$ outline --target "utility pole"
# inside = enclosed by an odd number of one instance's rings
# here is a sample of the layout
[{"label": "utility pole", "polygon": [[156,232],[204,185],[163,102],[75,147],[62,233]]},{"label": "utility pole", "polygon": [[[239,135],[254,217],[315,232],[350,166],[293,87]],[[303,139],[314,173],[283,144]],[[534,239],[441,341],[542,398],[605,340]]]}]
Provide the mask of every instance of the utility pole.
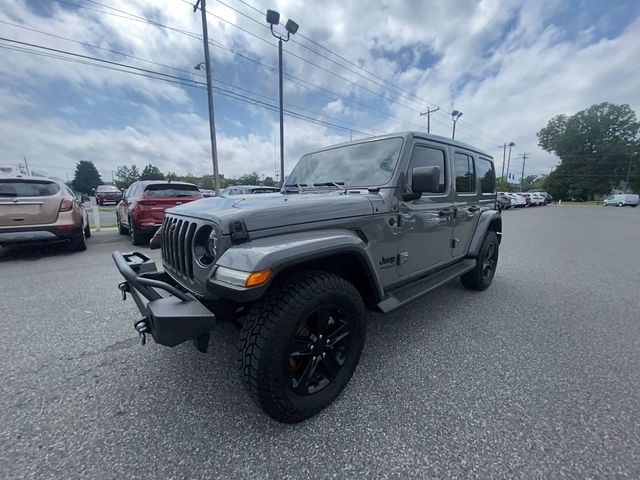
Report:
[{"label": "utility pole", "polygon": [[433,113],[437,112],[440,108],[441,107],[438,107],[432,110],[428,107],[427,108],[427,112],[421,113],[420,112],[420,116],[427,116],[427,133],[430,133],[430,115]]},{"label": "utility pole", "polygon": [[501,178],[504,178],[505,165],[506,161],[506,148],[507,144],[505,142],[503,145],[503,154],[502,171]]},{"label": "utility pole", "polygon": [[206,12],[206,0],[197,0],[194,6],[194,13],[200,7],[202,19],[204,50],[207,83],[208,105],[210,133],[211,147],[214,181],[214,189],[216,197],[220,195],[220,183],[218,166],[217,147],[214,110],[213,89],[211,71],[212,71],[210,59],[209,48]]},{"label": "utility pole", "polygon": [[525,167],[527,156],[529,156],[532,154],[528,153],[523,153],[518,156],[521,156],[523,160],[522,171],[521,179],[521,183],[520,188],[521,186],[521,191],[523,191],[524,179]]},{"label": "utility pole", "polygon": [[[27,158],[28,157],[24,156],[24,161],[27,175],[31,175],[28,167]],[[627,176],[627,180],[628,182],[628,178]]]},{"label": "utility pole", "polygon": [[629,183],[630,174],[632,161],[633,155],[631,154],[629,154],[629,160],[628,167],[625,184],[625,192],[623,193],[628,193]]}]

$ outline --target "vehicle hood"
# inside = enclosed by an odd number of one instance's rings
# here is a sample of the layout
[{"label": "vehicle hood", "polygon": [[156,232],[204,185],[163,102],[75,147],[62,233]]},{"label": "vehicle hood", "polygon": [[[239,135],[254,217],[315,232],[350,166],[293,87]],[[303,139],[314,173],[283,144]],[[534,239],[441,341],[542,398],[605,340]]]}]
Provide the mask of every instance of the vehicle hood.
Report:
[{"label": "vehicle hood", "polygon": [[373,213],[373,206],[367,194],[343,194],[339,192],[324,193],[284,194],[261,194],[241,196],[206,198],[168,209],[167,213],[209,220],[218,224],[224,234],[230,233],[229,226],[232,221],[243,220],[249,232],[253,231],[299,224],[367,215]]}]

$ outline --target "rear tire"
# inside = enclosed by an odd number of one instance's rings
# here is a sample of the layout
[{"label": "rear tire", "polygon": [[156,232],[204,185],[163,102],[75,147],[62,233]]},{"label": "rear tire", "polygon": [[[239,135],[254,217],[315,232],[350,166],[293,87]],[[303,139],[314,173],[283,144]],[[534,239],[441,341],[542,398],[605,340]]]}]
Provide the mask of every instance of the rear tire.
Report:
[{"label": "rear tire", "polygon": [[476,260],[476,266],[470,271],[460,277],[462,284],[467,288],[472,290],[481,291],[489,287],[494,277],[498,261],[499,246],[497,236],[494,231],[489,231],[485,237]]},{"label": "rear tire", "polygon": [[88,222],[84,229],[84,232],[85,238],[90,238],[91,236],[90,224],[89,226]]},{"label": "rear tire", "polygon": [[265,296],[252,307],[243,325],[239,341],[239,364],[243,382],[253,400],[272,418],[282,423],[297,423],[315,415],[332,403],[341,393],[354,373],[364,345],[366,325],[363,316],[363,301],[355,287],[341,277],[322,271],[303,271],[272,286]]},{"label": "rear tire", "polygon": [[85,251],[87,248],[86,239],[84,230],[83,228],[81,235],[78,237],[73,239],[70,244],[70,248],[71,250],[76,252]]},{"label": "rear tire", "polygon": [[129,219],[129,232],[132,243],[135,246],[139,246],[145,244],[147,240],[147,236],[136,229],[132,219]]},{"label": "rear tire", "polygon": [[622,207],[625,205],[621,202],[619,202],[618,205],[618,207]]}]

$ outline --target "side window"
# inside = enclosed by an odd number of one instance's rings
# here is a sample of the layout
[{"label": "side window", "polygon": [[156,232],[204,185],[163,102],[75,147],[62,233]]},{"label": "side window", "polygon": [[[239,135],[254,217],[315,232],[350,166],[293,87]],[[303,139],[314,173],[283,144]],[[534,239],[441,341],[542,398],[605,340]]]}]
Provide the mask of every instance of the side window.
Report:
[{"label": "side window", "polygon": [[493,165],[488,159],[483,158],[479,158],[477,164],[477,174],[480,182],[481,188],[481,193],[486,194],[491,194],[495,192],[495,175]]},{"label": "side window", "polygon": [[416,145],[413,150],[408,173],[407,183],[411,188],[411,173],[413,168],[418,167],[428,167],[432,166],[439,167],[440,171],[439,187],[436,193],[444,193],[446,184],[445,157],[444,151],[439,149],[420,145]]},{"label": "side window", "polygon": [[471,193],[475,192],[475,175],[473,158],[467,154],[455,153],[454,163],[455,175],[456,175],[455,182],[457,193]]}]

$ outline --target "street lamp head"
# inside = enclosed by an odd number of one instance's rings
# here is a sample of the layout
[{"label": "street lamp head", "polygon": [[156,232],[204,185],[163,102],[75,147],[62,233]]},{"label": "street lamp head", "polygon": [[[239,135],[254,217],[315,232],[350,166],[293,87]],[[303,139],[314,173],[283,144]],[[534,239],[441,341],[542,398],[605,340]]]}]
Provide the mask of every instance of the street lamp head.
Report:
[{"label": "street lamp head", "polygon": [[274,10],[267,10],[266,15],[266,21],[271,25],[277,25],[279,24],[280,16],[279,12],[278,12]]},{"label": "street lamp head", "polygon": [[205,62],[201,62],[195,66],[194,69],[197,70],[201,70],[206,67]]},{"label": "street lamp head", "polygon": [[451,114],[453,120],[455,121],[460,117],[462,116],[462,112],[461,112],[457,110],[453,110]]},{"label": "street lamp head", "polygon": [[290,19],[286,23],[285,27],[288,33],[292,35],[296,33],[298,31],[299,25],[295,22]]},{"label": "street lamp head", "polygon": [[510,147],[516,146],[515,145],[515,143],[513,142],[511,142],[507,145]]}]

